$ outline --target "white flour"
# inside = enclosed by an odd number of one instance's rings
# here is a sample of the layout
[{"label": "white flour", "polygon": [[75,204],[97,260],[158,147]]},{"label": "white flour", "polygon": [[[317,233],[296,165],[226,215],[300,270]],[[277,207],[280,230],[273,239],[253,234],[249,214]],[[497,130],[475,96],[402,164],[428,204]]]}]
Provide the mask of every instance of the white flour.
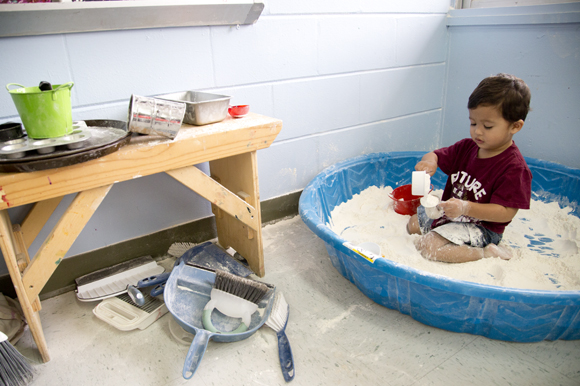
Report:
[{"label": "white flour", "polygon": [[502,243],[512,248],[513,256],[509,261],[496,258],[488,258],[473,262],[454,264],[432,261],[423,258],[415,248],[413,241],[421,236],[407,234],[406,225],[410,216],[396,214],[392,206],[392,200],[388,196],[393,189],[389,187],[380,188],[370,187],[336,208],[331,212],[332,224],[328,225],[336,233],[355,245],[365,242],[374,242],[380,245],[382,257],[421,270],[457,279],[484,284],[525,289],[558,290],[580,290],[580,219],[569,213],[573,210],[568,207],[561,209],[556,202],[548,203],[532,200],[531,210],[520,210],[514,219],[506,229]]}]

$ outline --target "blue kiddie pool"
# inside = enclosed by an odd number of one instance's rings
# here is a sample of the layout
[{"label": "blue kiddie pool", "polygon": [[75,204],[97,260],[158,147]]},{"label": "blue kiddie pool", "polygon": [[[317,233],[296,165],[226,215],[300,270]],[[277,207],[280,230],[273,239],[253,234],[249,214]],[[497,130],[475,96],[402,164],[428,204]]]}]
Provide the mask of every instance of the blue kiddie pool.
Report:
[{"label": "blue kiddie pool", "polygon": [[[345,245],[346,241],[328,227],[332,209],[369,187],[399,186],[410,183],[411,172],[424,153],[420,152],[393,152],[366,155],[344,161],[327,168],[311,181],[302,193],[299,204],[300,217],[314,233],[323,240],[334,267],[368,297],[377,303],[405,314],[425,324],[450,331],[480,335],[493,339],[516,342],[535,342],[545,340],[571,340],[580,339],[580,291],[559,291],[529,290],[486,285],[449,278],[429,273],[382,258],[372,262],[364,258]],[[535,199],[554,201],[573,208],[572,215],[579,216],[580,188],[580,171],[549,162],[526,158],[533,175],[533,190],[536,195]],[[439,170],[431,179],[435,188],[443,189],[447,176]]]}]

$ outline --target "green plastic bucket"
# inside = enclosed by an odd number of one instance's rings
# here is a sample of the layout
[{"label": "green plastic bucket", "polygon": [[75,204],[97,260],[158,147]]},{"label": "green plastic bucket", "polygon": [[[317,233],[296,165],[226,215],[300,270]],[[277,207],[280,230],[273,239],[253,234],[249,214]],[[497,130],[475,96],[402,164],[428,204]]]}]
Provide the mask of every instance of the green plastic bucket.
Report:
[{"label": "green plastic bucket", "polygon": [[[38,87],[25,87],[19,84],[13,83],[6,84],[6,88],[10,94],[26,130],[28,137],[33,139],[52,138],[64,136],[72,133],[73,129],[72,122],[71,95],[71,89],[75,83],[69,82],[61,85],[54,85],[52,90],[43,91]],[[10,89],[9,86],[17,86],[20,88]]]}]

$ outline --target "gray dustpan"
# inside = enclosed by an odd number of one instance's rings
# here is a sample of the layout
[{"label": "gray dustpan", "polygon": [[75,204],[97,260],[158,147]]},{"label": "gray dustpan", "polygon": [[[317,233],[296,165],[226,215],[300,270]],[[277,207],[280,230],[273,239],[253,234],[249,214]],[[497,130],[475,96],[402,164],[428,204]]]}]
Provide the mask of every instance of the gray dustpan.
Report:
[{"label": "gray dustpan", "polygon": [[[233,334],[221,333],[214,333],[204,329],[202,322],[202,313],[205,306],[210,299],[210,293],[215,281],[215,272],[207,268],[189,264],[182,260],[173,270],[165,286],[164,299],[168,309],[180,326],[186,331],[195,335],[185,360],[183,371],[183,377],[188,380],[194,375],[203,357],[210,339],[219,342],[232,342],[246,339],[256,332],[267,320],[270,314],[274,298],[275,288],[269,285],[270,289],[258,305],[258,311],[253,314],[247,331]],[[228,317],[215,310],[212,316],[212,322],[219,331],[234,331],[240,323],[240,319]]]}]

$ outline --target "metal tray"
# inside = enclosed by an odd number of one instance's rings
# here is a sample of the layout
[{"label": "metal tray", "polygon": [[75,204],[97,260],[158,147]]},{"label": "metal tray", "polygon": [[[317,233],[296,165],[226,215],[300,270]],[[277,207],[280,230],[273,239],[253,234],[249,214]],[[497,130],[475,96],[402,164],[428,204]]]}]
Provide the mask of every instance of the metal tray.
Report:
[{"label": "metal tray", "polygon": [[221,121],[227,118],[229,102],[231,98],[230,96],[194,91],[186,91],[181,92],[156,96],[156,98],[186,103],[186,111],[183,120],[184,123],[194,125],[204,125]]},{"label": "metal tray", "polygon": [[67,166],[89,161],[106,155],[114,152],[129,142],[132,134],[126,130],[126,122],[113,120],[85,120],[87,127],[91,132],[91,138],[83,142],[83,146],[77,149],[59,148],[53,152],[48,154],[33,154],[17,159],[10,159],[4,156],[0,156],[0,172],[6,173],[15,172],[31,172]]},{"label": "metal tray", "polygon": [[0,157],[8,159],[19,159],[23,158],[27,155],[43,154],[42,155],[53,153],[57,148],[78,149],[84,146],[82,142],[89,140],[91,136],[91,130],[88,129],[84,121],[73,122],[73,131],[71,134],[55,138],[33,139],[26,136],[8,141],[0,142]]}]

